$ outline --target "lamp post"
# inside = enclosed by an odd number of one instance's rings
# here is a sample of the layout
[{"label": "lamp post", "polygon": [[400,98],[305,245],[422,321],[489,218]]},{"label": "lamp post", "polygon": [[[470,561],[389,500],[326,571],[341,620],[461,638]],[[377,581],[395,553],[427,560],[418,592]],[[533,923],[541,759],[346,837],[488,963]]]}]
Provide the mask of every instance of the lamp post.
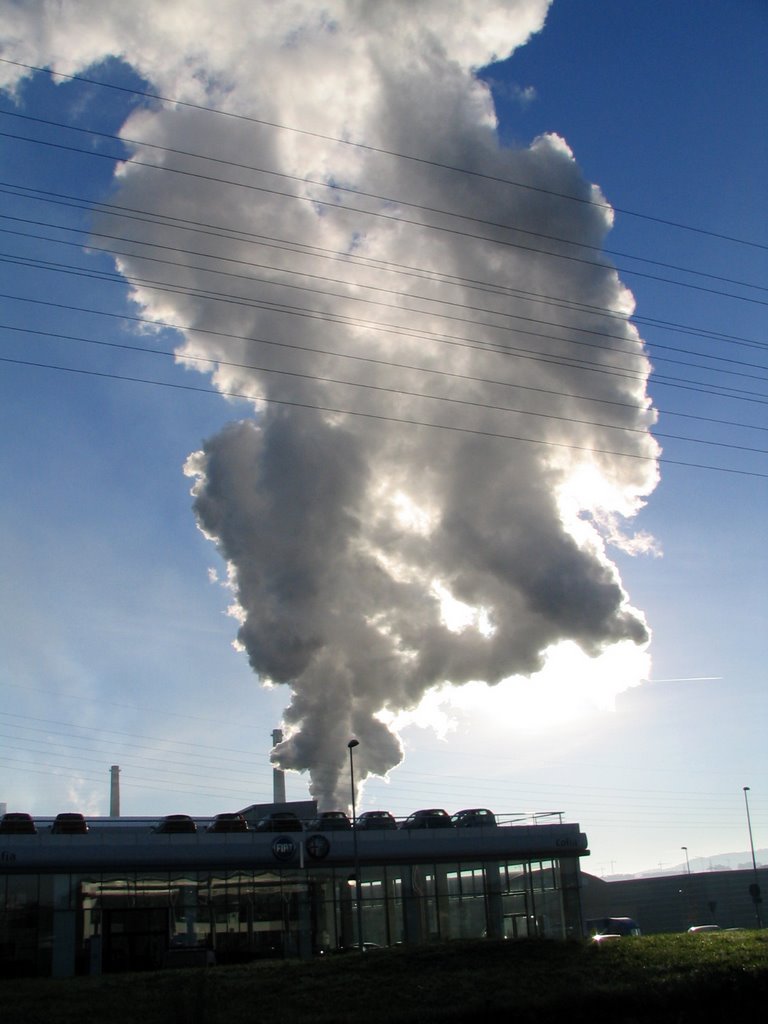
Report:
[{"label": "lamp post", "polygon": [[681,848],[685,853],[687,873],[689,876],[691,873],[689,858],[687,846],[682,846]]},{"label": "lamp post", "polygon": [[361,875],[359,858],[356,813],[355,783],[354,778],[353,749],[359,745],[359,741],[353,737],[347,744],[349,751],[352,810],[353,848],[355,879],[357,925],[358,935],[358,943],[360,952],[364,952],[362,921],[361,890]]},{"label": "lamp post", "polygon": [[758,930],[762,928],[761,917],[759,906],[761,899],[753,838],[748,798],[749,786],[743,786],[751,854],[754,876],[754,882],[749,888],[750,894],[754,903]]}]

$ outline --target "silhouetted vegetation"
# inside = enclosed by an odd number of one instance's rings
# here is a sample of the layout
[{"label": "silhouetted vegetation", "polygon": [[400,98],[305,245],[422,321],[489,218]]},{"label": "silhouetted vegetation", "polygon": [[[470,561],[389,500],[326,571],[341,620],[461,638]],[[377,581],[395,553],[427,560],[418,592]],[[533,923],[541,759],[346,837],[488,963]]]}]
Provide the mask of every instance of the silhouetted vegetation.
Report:
[{"label": "silhouetted vegetation", "polygon": [[427,1024],[438,1021],[456,1024],[478,1020],[527,1024],[555,1021],[666,1024],[715,1019],[737,1022],[760,1019],[768,1000],[768,933],[735,932],[714,934],[630,938],[605,943],[529,941],[455,943],[448,945],[353,952],[307,962],[265,961],[252,964],[67,979],[19,979],[0,982],[0,1002],[3,1024],[81,1024],[88,1020],[108,1024],[279,1024]]}]

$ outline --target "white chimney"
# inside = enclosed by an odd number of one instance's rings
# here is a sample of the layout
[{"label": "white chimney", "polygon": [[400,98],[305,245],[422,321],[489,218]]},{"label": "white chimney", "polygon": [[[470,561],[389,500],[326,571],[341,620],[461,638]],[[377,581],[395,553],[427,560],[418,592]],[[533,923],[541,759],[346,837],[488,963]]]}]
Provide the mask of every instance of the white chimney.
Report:
[{"label": "white chimney", "polygon": [[[282,769],[275,767],[273,770],[273,802],[276,804],[286,802],[285,774]],[[283,741],[283,734],[281,729],[275,729],[272,733],[273,746]]]},{"label": "white chimney", "polygon": [[120,769],[118,765],[113,765],[110,769],[111,780],[110,793],[110,809],[109,813],[110,817],[120,817],[120,794],[119,777]]}]

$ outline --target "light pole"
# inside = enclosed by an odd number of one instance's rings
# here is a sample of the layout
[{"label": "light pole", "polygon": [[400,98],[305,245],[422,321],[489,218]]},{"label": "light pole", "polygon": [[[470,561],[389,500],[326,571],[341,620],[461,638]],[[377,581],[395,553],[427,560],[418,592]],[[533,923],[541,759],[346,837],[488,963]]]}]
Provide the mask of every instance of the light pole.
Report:
[{"label": "light pole", "polygon": [[689,858],[687,846],[682,846],[681,848],[685,853],[687,873],[689,876],[691,873]]},{"label": "light pole", "polygon": [[751,855],[754,875],[754,882],[749,888],[750,894],[754,903],[758,929],[762,928],[761,918],[759,906],[761,899],[754,845],[748,797],[750,786],[744,786],[743,788],[750,844]]},{"label": "light pole", "polygon": [[353,749],[359,745],[359,741],[353,737],[347,744],[349,751],[352,810],[353,848],[355,879],[357,927],[358,933],[358,943],[360,951],[364,952],[362,921],[361,890],[361,876],[358,845],[354,772],[353,755]]}]

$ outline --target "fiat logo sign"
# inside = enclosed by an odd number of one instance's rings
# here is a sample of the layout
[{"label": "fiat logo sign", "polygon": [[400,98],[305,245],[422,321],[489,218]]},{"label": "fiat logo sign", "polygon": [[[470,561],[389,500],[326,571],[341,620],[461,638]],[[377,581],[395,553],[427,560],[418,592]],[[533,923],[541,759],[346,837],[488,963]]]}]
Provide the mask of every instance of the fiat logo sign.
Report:
[{"label": "fiat logo sign", "polygon": [[291,860],[295,857],[297,850],[297,845],[291,837],[286,835],[280,835],[273,840],[272,847],[273,856],[280,861],[287,861]]}]

